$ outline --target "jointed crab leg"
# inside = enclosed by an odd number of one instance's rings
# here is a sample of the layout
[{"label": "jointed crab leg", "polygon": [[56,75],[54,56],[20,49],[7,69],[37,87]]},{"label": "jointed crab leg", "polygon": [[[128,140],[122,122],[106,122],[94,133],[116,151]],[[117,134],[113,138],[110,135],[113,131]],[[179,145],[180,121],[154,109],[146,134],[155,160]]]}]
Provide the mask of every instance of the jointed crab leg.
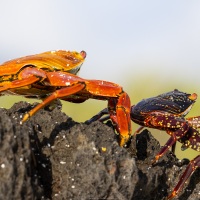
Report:
[{"label": "jointed crab leg", "polygon": [[[103,122],[109,119],[110,119],[108,108],[106,108],[102,110],[91,118],[88,120],[84,122],[88,124],[89,124],[93,122],[98,120]],[[107,115],[109,116],[101,117],[105,115]]]},{"label": "jointed crab leg", "polygon": [[[116,106],[116,102],[111,100],[109,102],[108,108],[106,108],[102,110],[97,114],[95,115],[90,119],[85,122],[85,123],[89,124],[97,120],[104,121],[110,119],[114,122],[113,124],[118,133],[124,133],[126,129],[131,130],[130,124],[125,123],[123,122],[130,121],[130,106],[126,106],[129,105],[130,105],[130,101],[124,93],[123,96],[119,98],[118,104],[120,105]],[[121,138],[121,142],[120,146],[124,146],[124,145],[128,140],[127,134],[120,134]],[[110,114],[110,116],[106,116],[102,118],[103,115],[107,115]],[[117,112],[115,111],[115,107],[117,108]],[[129,137],[130,137],[131,132],[130,130]],[[123,115],[123,119],[122,117]]]},{"label": "jointed crab leg", "polygon": [[[179,121],[177,120],[178,118],[171,114],[165,115],[164,116],[162,112],[156,112],[152,114],[151,114],[145,119],[144,123],[146,126],[155,128],[156,127],[158,129],[166,128],[167,133],[171,136],[167,142],[161,149],[159,153],[157,154],[153,163],[157,162],[159,158],[163,156],[167,151],[170,148],[174,145],[176,141],[185,135],[189,129],[189,127],[188,123],[180,118],[179,117]],[[170,126],[171,127],[177,130],[171,132],[170,128],[167,130],[168,124],[170,121]],[[166,121],[166,116],[169,121]]]},{"label": "jointed crab leg", "polygon": [[[116,129],[119,134],[120,132],[119,139],[119,144],[120,146],[124,146],[127,143],[131,136],[131,126],[130,113],[130,109],[131,103],[130,105],[130,100],[127,94],[123,92],[123,93],[118,94],[120,95],[118,99],[109,99],[108,102],[108,108],[111,120],[112,120]],[[127,130],[129,130],[128,134],[127,135]]]},{"label": "jointed crab leg", "polygon": [[145,127],[143,126],[139,126],[139,128],[132,134],[135,135],[136,135],[140,133]]},{"label": "jointed crab leg", "polygon": [[[113,123],[113,125],[115,129],[119,133],[121,133],[120,135],[120,146],[124,146],[132,134],[130,131],[128,138],[127,135],[128,134],[121,134],[124,133],[125,133],[125,130],[131,130],[130,124],[125,123],[123,123],[127,121],[125,120],[130,120],[129,109],[127,106],[126,109],[123,105],[122,103],[121,106],[117,106],[118,113],[117,111],[118,117],[118,118],[122,119],[119,121],[117,120],[117,116],[115,113],[116,111],[111,109],[110,111],[110,115],[107,114],[109,114],[109,112],[108,108],[106,108],[101,111],[97,114],[95,115],[90,119],[84,122],[87,124],[89,124],[93,122],[98,120],[102,122],[107,121],[105,120],[111,119]],[[106,115],[108,115],[107,116],[103,117],[101,116]],[[118,125],[120,124],[123,124],[123,126]],[[120,115],[125,117],[119,117]],[[111,107],[115,108],[112,106],[111,106]]]},{"label": "jointed crab leg", "polygon": [[169,200],[175,197],[179,192],[182,188],[184,184],[187,180],[198,167],[200,167],[200,155],[198,155],[195,159],[191,160],[182,176],[181,176],[180,180],[176,186],[171,194],[171,195],[168,196],[168,200]]},{"label": "jointed crab leg", "polygon": [[65,97],[65,96],[73,94],[83,89],[85,86],[84,84],[78,83],[78,84],[65,88],[64,88],[57,90],[54,92],[49,96],[45,99],[44,100],[43,102],[39,104],[30,111],[24,115],[23,120],[22,118],[22,122],[26,121],[29,118],[42,108],[44,107],[54,100],[58,98]]},{"label": "jointed crab leg", "polygon": [[186,119],[190,125],[194,128],[200,128],[200,116],[194,116],[196,117],[192,117],[186,118]]}]

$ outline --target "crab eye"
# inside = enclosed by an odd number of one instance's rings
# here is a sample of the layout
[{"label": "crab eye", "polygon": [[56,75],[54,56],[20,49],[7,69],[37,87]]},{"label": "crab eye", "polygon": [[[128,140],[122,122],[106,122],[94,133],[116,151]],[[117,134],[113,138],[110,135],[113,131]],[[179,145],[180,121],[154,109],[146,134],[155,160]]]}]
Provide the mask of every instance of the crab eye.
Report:
[{"label": "crab eye", "polygon": [[198,94],[195,93],[191,94],[188,98],[191,100],[196,100],[197,99],[197,95]]},{"label": "crab eye", "polygon": [[80,53],[83,58],[86,58],[86,54],[87,55],[85,51],[83,49]]}]

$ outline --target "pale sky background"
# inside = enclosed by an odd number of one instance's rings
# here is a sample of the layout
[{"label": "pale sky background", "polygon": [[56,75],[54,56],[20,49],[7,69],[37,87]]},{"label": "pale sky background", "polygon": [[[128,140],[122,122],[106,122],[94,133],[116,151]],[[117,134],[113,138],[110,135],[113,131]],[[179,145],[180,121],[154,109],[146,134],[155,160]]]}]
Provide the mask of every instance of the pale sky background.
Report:
[{"label": "pale sky background", "polygon": [[[79,74],[83,78],[108,80],[120,84],[130,94],[133,104],[137,102],[141,99],[169,91],[175,88],[190,93],[195,92],[200,95],[200,1],[196,0],[170,0],[166,1],[156,0],[103,0],[99,1],[87,0],[82,1],[80,0],[73,1],[65,0],[21,0],[14,1],[8,0],[0,0],[0,7],[1,12],[0,23],[1,27],[0,38],[0,63],[15,58],[27,55],[39,53],[44,51],[61,49],[78,51],[85,50],[87,53],[87,58]],[[96,113],[88,113],[88,108],[83,114],[80,110],[80,116],[84,115],[88,117]],[[101,105],[101,102],[96,101],[94,107],[100,110],[97,105]],[[195,104],[195,111],[200,114],[200,109]],[[66,109],[75,109],[71,106]],[[102,104],[103,108],[107,104]]]},{"label": "pale sky background", "polygon": [[[140,0],[136,1],[132,0],[103,0],[99,1],[85,0],[70,1],[68,0],[23,0],[14,1],[8,0],[1,0],[0,4],[1,12],[0,22],[1,28],[0,38],[1,50],[0,62],[17,57],[38,53],[49,50],[59,49],[74,50],[80,51],[85,50],[88,54],[87,59],[80,72],[80,76],[87,78],[101,79],[113,81],[123,85],[125,84],[134,85],[134,78],[140,76],[142,72],[146,75],[151,72],[166,82],[179,79],[188,84],[200,86],[200,58],[199,54],[200,50],[200,1],[174,0],[163,1],[157,0]],[[132,81],[128,83],[125,77],[128,75],[132,77]]]}]

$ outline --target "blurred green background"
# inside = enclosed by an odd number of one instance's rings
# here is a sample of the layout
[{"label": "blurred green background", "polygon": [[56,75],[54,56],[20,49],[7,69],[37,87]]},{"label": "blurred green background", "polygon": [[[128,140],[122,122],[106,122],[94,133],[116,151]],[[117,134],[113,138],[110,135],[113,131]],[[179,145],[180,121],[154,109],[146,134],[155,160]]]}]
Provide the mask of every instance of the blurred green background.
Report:
[{"label": "blurred green background", "polygon": [[[150,1],[146,0],[142,0],[138,1],[130,0],[123,1],[119,0],[112,0],[108,1],[104,0],[98,1],[87,0],[83,1],[55,0],[28,0],[30,1],[21,0],[17,1],[5,0],[0,1],[1,13],[0,23],[1,27],[0,37],[1,63],[10,59],[32,54],[40,53],[44,51],[62,49],[79,51],[84,50],[87,52],[87,58],[79,74],[83,78],[104,80],[111,81],[123,86],[124,90],[130,95],[133,105],[142,99],[150,97],[176,89],[189,93],[195,93],[200,94],[200,58],[199,54],[200,50],[200,1],[175,0],[164,1],[154,0]],[[89,100],[81,104],[75,104],[63,102],[63,111],[72,117],[75,121],[84,121],[92,116],[108,105],[106,101]],[[26,99],[19,97],[11,97],[5,96],[1,98],[1,107],[8,108],[18,101],[23,100],[34,102],[35,100]],[[199,153],[190,150],[181,152],[179,144],[176,153],[179,158],[192,158]],[[168,137],[165,132],[152,130],[155,136],[163,145]],[[188,116],[200,115],[200,100],[196,102]],[[137,125],[133,124],[133,130],[137,128]]]}]

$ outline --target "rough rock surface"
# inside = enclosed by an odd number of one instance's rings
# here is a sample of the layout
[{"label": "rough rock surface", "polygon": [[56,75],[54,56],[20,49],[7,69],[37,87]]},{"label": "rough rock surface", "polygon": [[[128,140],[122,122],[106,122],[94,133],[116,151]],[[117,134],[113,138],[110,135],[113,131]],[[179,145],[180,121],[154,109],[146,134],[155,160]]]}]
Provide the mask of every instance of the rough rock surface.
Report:
[{"label": "rough rock surface", "polygon": [[[179,163],[174,155],[169,152],[154,166],[150,164],[160,147],[158,143],[146,129],[138,135],[136,142],[133,141],[128,148],[119,148],[117,141],[117,136],[114,132],[111,123],[103,124],[99,122],[95,122],[89,125],[82,123],[76,123],[64,113],[62,113],[60,104],[54,109],[46,108],[41,110],[28,121],[20,125],[20,120],[24,113],[31,109],[34,106],[24,102],[19,102],[10,109],[0,109],[0,199],[8,200],[15,199],[60,199],[85,200],[101,199],[132,200],[136,199],[151,200],[159,200],[164,199],[177,182],[189,161],[185,160]],[[184,188],[177,199],[186,200],[196,200],[200,199],[200,170],[196,170],[189,182]]]}]

